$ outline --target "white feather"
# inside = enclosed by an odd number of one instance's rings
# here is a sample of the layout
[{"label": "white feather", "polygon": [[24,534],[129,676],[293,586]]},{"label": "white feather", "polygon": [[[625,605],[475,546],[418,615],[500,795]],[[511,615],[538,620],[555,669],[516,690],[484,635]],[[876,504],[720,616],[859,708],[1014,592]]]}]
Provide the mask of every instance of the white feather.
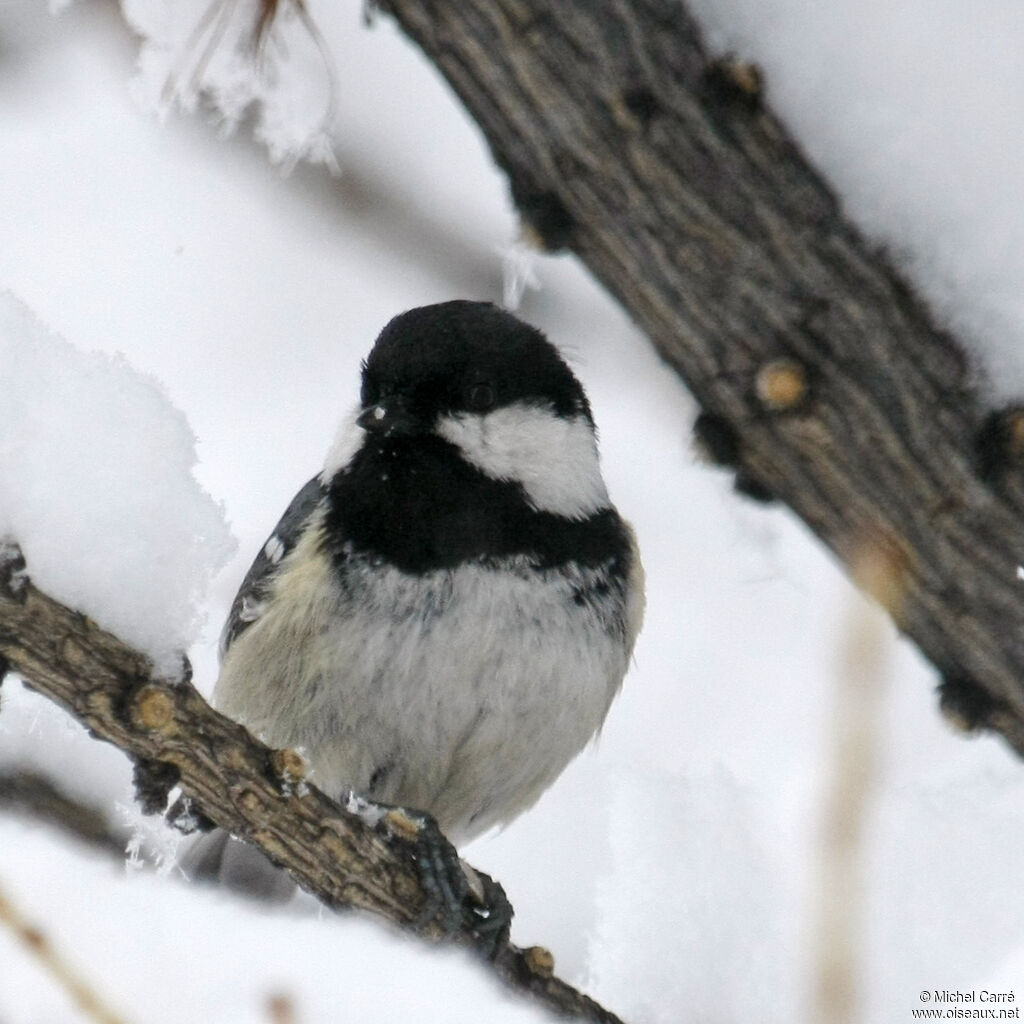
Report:
[{"label": "white feather", "polygon": [[519,482],[534,509],[580,520],[608,507],[609,499],[600,471],[596,439],[590,423],[582,416],[562,418],[549,409],[525,403],[515,403],[485,414],[460,414],[441,417],[436,428],[437,433],[458,447],[464,458],[493,479]]},{"label": "white feather", "polygon": [[357,406],[342,419],[325,459],[321,479],[327,481],[348,464],[360,448],[367,433],[355,422],[362,409]]}]

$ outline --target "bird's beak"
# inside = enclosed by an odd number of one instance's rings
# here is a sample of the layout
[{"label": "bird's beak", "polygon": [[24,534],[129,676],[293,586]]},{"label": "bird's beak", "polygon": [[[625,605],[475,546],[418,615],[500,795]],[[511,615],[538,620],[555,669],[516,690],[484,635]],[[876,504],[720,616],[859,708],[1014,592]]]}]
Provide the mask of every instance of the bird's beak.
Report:
[{"label": "bird's beak", "polygon": [[356,420],[357,425],[366,431],[387,437],[394,436],[407,436],[424,432],[424,427],[420,419],[409,411],[406,401],[402,396],[394,395],[362,410]]}]

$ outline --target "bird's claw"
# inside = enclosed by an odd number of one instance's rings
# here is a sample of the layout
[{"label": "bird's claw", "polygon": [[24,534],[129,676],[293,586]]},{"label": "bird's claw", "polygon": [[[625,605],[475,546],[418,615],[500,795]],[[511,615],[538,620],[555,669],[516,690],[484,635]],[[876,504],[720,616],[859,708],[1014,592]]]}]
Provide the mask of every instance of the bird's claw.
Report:
[{"label": "bird's claw", "polygon": [[475,948],[487,958],[492,958],[508,940],[513,910],[501,886],[489,877],[466,865],[430,815],[398,807],[388,808],[379,819],[379,828],[411,845],[411,856],[417,868],[425,900],[412,925],[419,932],[439,931],[442,937],[449,938],[469,932]]},{"label": "bird's claw", "polygon": [[508,941],[514,911],[501,885],[489,876],[477,871],[461,861],[464,873],[472,873],[481,888],[479,892],[475,886],[470,885],[471,901],[470,911],[475,919],[472,929],[478,947],[488,959],[493,959],[496,954]]}]

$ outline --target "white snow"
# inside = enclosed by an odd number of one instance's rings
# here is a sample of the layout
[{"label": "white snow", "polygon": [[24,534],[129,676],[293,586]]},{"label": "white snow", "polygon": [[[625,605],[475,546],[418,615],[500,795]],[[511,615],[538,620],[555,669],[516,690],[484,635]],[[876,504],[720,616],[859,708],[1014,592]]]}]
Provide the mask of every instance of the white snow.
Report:
[{"label": "white snow", "polygon": [[[127,1021],[178,1024],[183,1020],[238,1024],[274,1021],[267,1004],[275,996],[288,998],[294,1006],[294,1019],[305,1024],[378,1024],[382,1021],[443,1020],[452,1024],[528,1024],[542,1019],[534,1010],[508,995],[464,954],[451,950],[430,950],[355,915],[309,915],[288,911],[253,913],[227,896],[189,886],[184,881],[131,873],[101,857],[70,849],[47,830],[0,817],[0,850],[18,849],[18,856],[0,859],[0,890],[42,931],[81,978]],[[62,992],[0,926],[0,1014],[5,1021],[81,1021]]]},{"label": "white snow", "polygon": [[[127,805],[133,802],[130,763],[120,751],[89,736],[85,728],[59,710],[51,701],[28,690],[13,676],[7,679],[0,690],[0,774],[20,768],[51,776],[66,795],[89,804],[101,804],[108,809],[118,804]],[[109,817],[118,827],[123,823],[110,813]],[[4,856],[0,852],[0,877],[3,873]]]},{"label": "white snow", "polygon": [[690,7],[705,26],[711,48],[758,62],[764,68],[769,102],[836,189],[849,215],[875,240],[885,243],[935,310],[981,357],[994,401],[1020,398],[1024,389],[1024,258],[1019,241],[1024,231],[1024,179],[1018,171],[1024,159],[1024,98],[1020,77],[1020,44],[1024,36],[1024,6],[1012,0],[862,0],[856,3],[813,0],[692,0]]},{"label": "white snow", "polygon": [[[283,180],[242,133],[223,141],[200,118],[143,116],[127,97],[138,46],[109,5],[74,4],[57,20],[31,0],[16,0],[0,13],[6,55],[0,65],[0,176],[9,202],[0,221],[0,280],[76,347],[116,354],[156,379],[202,441],[195,476],[226,508],[241,541],[238,554],[186,616],[207,614],[212,628],[190,651],[201,687],[213,685],[216,635],[238,583],[293,494],[317,470],[340,417],[357,396],[358,365],[382,325],[403,308],[454,297],[501,300],[503,251],[516,239],[516,222],[482,141],[433,72],[386,20],[364,32],[356,4],[309,4],[337,60],[339,179],[303,165]],[[859,601],[821,547],[782,510],[753,507],[731,494],[726,476],[694,464],[687,441],[693,406],[623,315],[571,260],[538,258],[531,270],[542,286],[521,294],[521,312],[567,350],[592,399],[610,496],[636,525],[648,574],[648,613],[633,669],[600,737],[525,817],[465,851],[469,861],[503,881],[516,907],[515,939],[552,947],[562,975],[584,984],[632,1023],[804,1020],[812,980],[815,862],[837,654]],[[1022,261],[1019,155],[1024,94],[1016,85],[1017,1],[840,4],[771,0],[699,0],[716,45],[764,63],[770,97],[869,232],[890,242],[932,300],[988,357],[997,396],[1014,394],[1020,383]],[[337,1019],[335,1001],[355,1020],[400,1020],[414,996],[419,1020],[503,1020],[493,992],[459,961],[392,944],[370,923],[262,913],[137,872],[126,878],[0,810],[0,882],[134,1020],[159,1020],[186,1005],[191,1020],[268,1020],[263,1002],[271,986],[294,993],[300,1022]],[[871,811],[860,984],[864,1020],[907,1020],[923,989],[1022,989],[1024,893],[1016,860],[1024,841],[1024,770],[996,739],[955,737],[937,718],[933,671],[895,636],[884,688],[881,776]],[[31,763],[106,809],[128,800],[128,763],[9,680],[2,691],[0,765]],[[0,1019],[17,1023],[75,1019],[25,958],[0,945]],[[191,31],[205,4],[133,0],[131,19],[150,36],[142,81],[161,88],[171,51]],[[153,410],[132,443],[163,445],[197,504],[187,428],[150,383]],[[76,353],[57,363],[90,367],[115,395],[125,364]],[[46,452],[61,481],[77,479],[63,431]],[[90,526],[95,548],[122,543],[121,529]],[[70,430],[93,438],[104,425],[93,416]],[[172,550],[203,532],[181,524]],[[65,506],[63,528],[86,534]],[[307,124],[323,109],[311,88]]]},{"label": "white snow", "polygon": [[164,671],[173,673],[182,653],[197,639],[202,617],[196,606],[210,580],[234,550],[221,509],[191,476],[196,459],[195,442],[184,416],[172,406],[156,381],[132,369],[123,358],[100,353],[85,353],[48,331],[14,295],[0,292],[0,533],[20,544],[30,576],[39,587],[70,606],[88,612],[96,621],[152,655]]},{"label": "white snow", "polygon": [[[741,787],[722,767],[705,774],[653,780],[640,774],[616,780],[609,807],[612,866],[597,887],[598,919],[588,952],[595,996],[619,1008],[626,1019],[672,1024],[682,1019],[701,1021],[791,1020],[799,997],[792,956],[779,956],[777,951],[794,949],[792,922],[782,920],[785,903],[775,889],[786,877],[769,858],[762,835],[771,825],[762,797]],[[665,943],[661,957],[652,955],[651,930]],[[674,861],[663,855],[670,848],[679,852]],[[686,966],[678,962],[685,949]]]}]

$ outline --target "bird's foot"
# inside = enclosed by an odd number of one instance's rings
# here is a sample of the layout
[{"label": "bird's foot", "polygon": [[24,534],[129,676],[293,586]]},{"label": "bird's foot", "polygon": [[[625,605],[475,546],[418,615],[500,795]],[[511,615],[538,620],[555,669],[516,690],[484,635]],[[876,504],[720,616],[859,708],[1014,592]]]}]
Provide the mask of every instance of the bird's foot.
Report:
[{"label": "bird's foot", "polygon": [[498,950],[508,942],[514,910],[500,884],[489,876],[473,868],[463,860],[460,865],[466,878],[473,903],[469,909],[474,916],[473,934],[477,937],[479,947],[488,959],[493,959]]},{"label": "bird's foot", "polygon": [[346,802],[348,808],[388,836],[404,844],[416,868],[424,898],[413,924],[415,930],[442,938],[469,937],[473,947],[489,960],[508,940],[513,910],[501,886],[488,876],[476,871],[460,859],[457,852],[431,815],[409,809],[379,804],[351,794]]}]

